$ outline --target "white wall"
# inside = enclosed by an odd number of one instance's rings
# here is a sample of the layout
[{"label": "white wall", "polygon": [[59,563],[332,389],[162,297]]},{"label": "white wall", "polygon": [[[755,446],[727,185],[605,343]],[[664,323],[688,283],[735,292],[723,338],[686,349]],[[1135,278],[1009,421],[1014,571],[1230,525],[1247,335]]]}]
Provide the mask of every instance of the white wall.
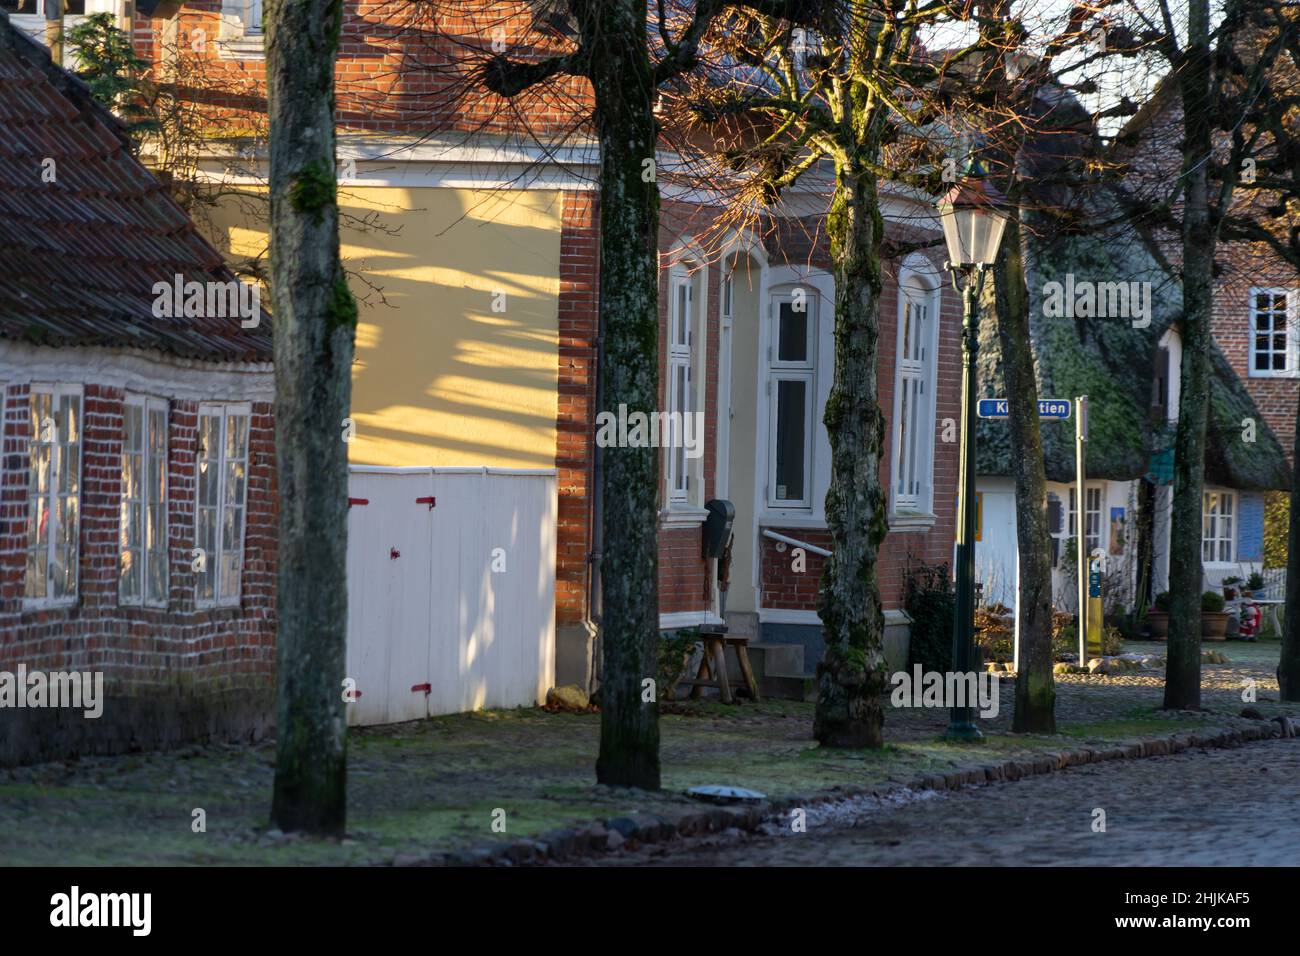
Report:
[{"label": "white wall", "polygon": [[[347,670],[361,696],[347,708],[349,725],[387,723],[492,707],[527,706],[542,702],[554,679],[555,630],[554,621],[556,502],[556,472],[476,468],[381,469],[353,466],[348,494],[369,501],[349,511],[348,572],[349,617]],[[415,499],[430,496],[437,500],[433,509]],[[429,683],[429,693],[411,688]]]}]

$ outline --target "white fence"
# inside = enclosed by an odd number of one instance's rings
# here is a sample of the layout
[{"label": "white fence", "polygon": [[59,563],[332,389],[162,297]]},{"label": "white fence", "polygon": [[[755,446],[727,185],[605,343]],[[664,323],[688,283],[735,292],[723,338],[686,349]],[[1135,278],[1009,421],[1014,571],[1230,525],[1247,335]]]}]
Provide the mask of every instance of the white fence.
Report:
[{"label": "white fence", "polygon": [[347,666],[358,696],[347,708],[349,725],[381,724],[485,708],[530,705],[541,702],[553,682],[555,562],[557,501],[555,472],[480,468],[382,468],[355,466],[351,468],[348,553],[349,620]]}]

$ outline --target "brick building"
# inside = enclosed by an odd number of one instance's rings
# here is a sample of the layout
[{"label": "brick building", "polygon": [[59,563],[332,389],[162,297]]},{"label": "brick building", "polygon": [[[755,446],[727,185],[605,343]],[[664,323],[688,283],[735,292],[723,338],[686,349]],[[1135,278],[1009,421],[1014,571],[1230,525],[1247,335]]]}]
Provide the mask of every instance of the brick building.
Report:
[{"label": "brick building", "polygon": [[[23,707],[0,696],[0,763],[68,754],[154,747],[193,738],[225,738],[259,733],[271,719],[274,629],[276,510],[269,316],[237,281],[152,174],[133,158],[119,121],[92,101],[86,87],[52,64],[47,52],[0,16],[0,240],[0,393],[3,410],[3,467],[0,496],[0,672],[91,672],[103,674],[102,714],[88,719],[78,709]],[[174,294],[198,289],[189,314]],[[214,291],[236,297],[212,311]]]},{"label": "brick building", "polygon": [[[506,103],[440,69],[464,36],[481,36],[481,23],[413,23],[406,5],[347,3],[337,66],[342,248],[362,300],[353,388],[352,465],[368,471],[477,467],[553,471],[557,480],[555,583],[556,682],[586,681],[592,667],[598,595],[597,408],[598,224],[595,145],[580,121],[592,105],[585,81],[559,80]],[[827,536],[823,505],[830,474],[829,445],[820,419],[831,383],[833,286],[825,245],[808,242],[827,203],[822,184],[787,196],[789,229],[732,236],[720,247],[702,240],[717,212],[689,189],[663,188],[660,360],[664,410],[702,413],[704,438],[699,457],[663,455],[659,560],[660,626],[666,630],[723,621],[715,560],[701,557],[701,532],[708,500],[731,499],[738,513],[725,617],[733,627],[765,641],[802,644],[809,672],[821,650],[816,594]],[[945,420],[959,418],[959,305],[937,248],[886,262],[878,388],[887,426],[882,481],[889,490],[890,530],[878,560],[894,664],[904,664],[903,571],[908,562],[939,563],[952,558],[957,444],[938,440]],[[264,52],[258,0],[203,0],[158,6],[151,17],[112,7],[142,56],[188,80],[212,110],[241,118],[207,143],[201,171],[213,181],[255,194],[264,187]],[[211,216],[209,237],[240,273],[265,254],[265,216],[229,206]],[[935,213],[926,198],[888,190],[884,202],[887,238],[940,237]],[[540,27],[526,2],[495,24],[512,43],[540,53],[563,37]],[[438,637],[462,646],[462,658],[499,652],[464,633]]]}]

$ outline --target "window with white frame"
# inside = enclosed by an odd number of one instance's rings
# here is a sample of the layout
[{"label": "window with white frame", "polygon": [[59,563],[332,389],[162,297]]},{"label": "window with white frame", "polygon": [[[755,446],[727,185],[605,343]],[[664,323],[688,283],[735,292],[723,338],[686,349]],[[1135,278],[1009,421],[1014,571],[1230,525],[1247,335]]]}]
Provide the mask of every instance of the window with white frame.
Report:
[{"label": "window with white frame", "polygon": [[898,320],[891,474],[894,511],[925,511],[932,506],[933,447],[935,428],[934,394],[936,370],[935,328],[937,323],[935,290],[929,288],[916,276],[907,276],[900,285]]},{"label": "window with white frame", "polygon": [[167,606],[167,450],[168,408],[166,400],[129,394],[124,402],[121,468],[119,603],[131,605]]},{"label": "window with white frame", "polygon": [[1209,563],[1230,563],[1234,561],[1235,549],[1234,521],[1235,515],[1235,496],[1232,492],[1206,491],[1203,497],[1202,561]]},{"label": "window with white frame", "polygon": [[1275,288],[1270,289],[1254,288],[1251,292],[1251,344],[1250,375],[1254,377],[1270,377],[1295,376],[1300,370],[1300,339],[1296,327],[1296,290]]},{"label": "window with white frame", "polygon": [[771,320],[769,343],[769,425],[768,506],[778,508],[810,509],[812,504],[813,411],[816,400],[815,382],[817,334],[816,293],[809,289],[799,287],[774,297],[769,313]]},{"label": "window with white frame", "polygon": [[203,404],[199,411],[195,548],[200,550],[196,572],[196,603],[201,606],[239,604],[245,524],[249,438],[249,407],[245,405],[223,405]]},{"label": "window with white frame", "polygon": [[225,55],[257,59],[264,56],[263,18],[264,0],[221,0],[221,14],[218,49]]},{"label": "window with white frame", "polygon": [[692,489],[691,461],[687,456],[684,429],[687,418],[697,407],[693,368],[696,337],[694,291],[690,276],[685,273],[673,273],[670,279],[670,333],[667,364],[667,410],[672,427],[669,434],[659,436],[660,440],[668,439],[669,447],[664,450],[667,472],[669,502],[684,504],[690,500]]},{"label": "window with white frame", "polygon": [[[1101,547],[1101,536],[1103,501],[1103,486],[1085,486],[1085,543],[1089,555],[1093,550]],[[1072,538],[1077,537],[1077,509],[1075,487],[1070,487],[1068,491],[1068,526],[1067,537]]]},{"label": "window with white frame", "polygon": [[32,384],[29,395],[29,447],[25,600],[38,603],[59,603],[75,601],[77,592],[78,576],[82,418],[82,395],[80,386],[70,385],[47,386]]}]

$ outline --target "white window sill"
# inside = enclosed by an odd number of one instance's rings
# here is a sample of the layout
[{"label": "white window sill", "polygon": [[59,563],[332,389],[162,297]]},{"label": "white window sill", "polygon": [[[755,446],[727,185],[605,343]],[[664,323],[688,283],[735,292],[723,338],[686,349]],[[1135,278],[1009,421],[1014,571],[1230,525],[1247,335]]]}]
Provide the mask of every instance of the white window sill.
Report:
[{"label": "white window sill", "polygon": [[1262,379],[1293,379],[1300,378],[1300,369],[1296,370],[1276,371],[1264,371],[1252,369],[1249,370],[1248,377]]},{"label": "white window sill", "polygon": [[22,611],[31,611],[54,610],[72,608],[77,605],[77,596],[54,599],[48,598],[24,598],[22,604]]},{"label": "white window sill", "polygon": [[933,527],[937,520],[937,516],[927,512],[918,512],[904,511],[891,513],[888,517],[888,524],[889,530],[909,530],[928,529]]},{"label": "white window sill", "polygon": [[777,529],[776,528],[825,530],[827,526],[825,518],[813,515],[807,512],[786,513],[768,510],[759,515],[759,522],[761,527]]},{"label": "white window sill", "polygon": [[217,40],[218,56],[223,59],[258,60],[264,60],[266,55],[265,50],[264,35],[259,33],[244,36]]},{"label": "white window sill", "polygon": [[704,523],[710,514],[707,510],[683,504],[674,504],[659,512],[659,519],[661,527],[689,527]]}]

